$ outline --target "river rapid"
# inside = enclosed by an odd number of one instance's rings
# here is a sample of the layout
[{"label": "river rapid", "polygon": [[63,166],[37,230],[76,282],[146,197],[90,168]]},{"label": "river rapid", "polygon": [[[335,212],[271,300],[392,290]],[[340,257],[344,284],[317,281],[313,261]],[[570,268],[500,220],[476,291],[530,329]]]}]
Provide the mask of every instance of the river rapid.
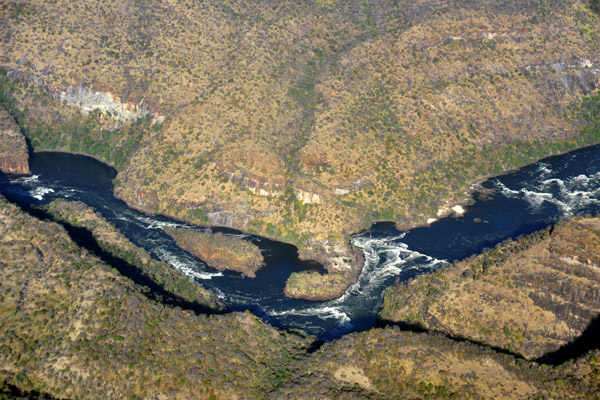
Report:
[{"label": "river rapid", "polygon": [[267,265],[257,272],[255,279],[245,278],[234,272],[218,272],[177,247],[172,239],[163,232],[163,227],[187,225],[167,218],[148,216],[127,207],[125,203],[112,196],[112,181],[117,174],[114,169],[90,157],[63,153],[47,152],[34,153],[30,161],[32,177],[0,176],[0,192],[13,202],[40,205],[59,198],[82,201],[98,211],[136,244],[148,250],[152,255],[200,282],[214,293],[233,311],[248,310],[277,326],[302,329],[325,340],[331,340],[353,331],[365,330],[374,326],[385,288],[397,279],[404,280],[457,259],[461,259],[494,245],[510,237],[514,238],[545,227],[564,217],[600,213],[600,145],[539,161],[509,174],[487,180],[482,186],[493,191],[491,198],[476,200],[463,216],[442,219],[427,226],[400,233],[391,223],[374,224],[371,229],[352,238],[352,243],[365,252],[365,265],[357,283],[351,286],[341,298],[332,301],[316,302],[284,298],[282,290],[291,272],[319,268],[313,263],[299,261],[294,246],[226,229],[212,229],[245,238],[260,246]]}]

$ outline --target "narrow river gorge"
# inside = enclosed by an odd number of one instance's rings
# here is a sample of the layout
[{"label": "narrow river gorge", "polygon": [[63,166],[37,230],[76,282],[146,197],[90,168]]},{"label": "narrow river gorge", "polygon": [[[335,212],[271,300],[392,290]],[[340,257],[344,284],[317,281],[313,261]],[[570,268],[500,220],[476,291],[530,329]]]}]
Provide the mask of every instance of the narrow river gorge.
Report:
[{"label": "narrow river gorge", "polygon": [[316,302],[286,298],[283,293],[284,283],[292,272],[310,269],[322,270],[317,264],[300,261],[294,246],[225,229],[212,228],[217,231],[246,238],[259,246],[267,263],[252,280],[234,272],[218,272],[179,248],[162,229],[186,224],[158,216],[148,216],[127,207],[125,203],[113,197],[112,181],[117,174],[114,169],[92,158],[73,154],[48,152],[34,153],[30,161],[32,176],[0,176],[0,192],[13,202],[40,205],[59,198],[82,201],[98,211],[136,244],[148,250],[152,255],[197,280],[213,292],[232,310],[248,310],[277,326],[302,329],[325,340],[337,338],[349,332],[366,330],[374,326],[385,288],[398,279],[405,280],[418,274],[479,252],[508,238],[530,233],[568,216],[600,213],[600,145],[545,159],[525,167],[516,172],[489,179],[482,184],[491,194],[478,196],[463,216],[447,218],[434,222],[428,227],[420,227],[401,233],[390,223],[379,223],[352,238],[353,244],[365,253],[365,264],[357,283],[351,286],[341,298],[332,301]]}]

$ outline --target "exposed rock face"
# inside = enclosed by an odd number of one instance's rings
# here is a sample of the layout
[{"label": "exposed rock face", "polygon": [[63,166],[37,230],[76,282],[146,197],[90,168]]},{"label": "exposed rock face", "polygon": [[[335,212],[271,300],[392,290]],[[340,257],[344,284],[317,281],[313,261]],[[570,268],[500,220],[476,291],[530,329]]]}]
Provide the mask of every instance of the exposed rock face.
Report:
[{"label": "exposed rock face", "polygon": [[14,120],[5,110],[0,108],[0,171],[5,173],[16,174],[30,174],[29,163],[29,157],[27,144],[24,136],[22,135],[18,126]]},{"label": "exposed rock face", "polygon": [[380,315],[385,320],[417,325],[427,329],[496,346],[532,359],[540,357],[579,337],[600,311],[600,218],[580,218],[559,223],[552,229],[539,232],[515,241],[508,241],[482,254],[444,268],[440,271],[413,280],[388,289],[385,296],[384,307]]},{"label": "exposed rock face", "polygon": [[[139,104],[135,104],[121,101],[119,97],[109,92],[94,92],[81,86],[76,86],[60,92],[58,96],[60,100],[67,103],[68,105],[80,108],[82,114],[87,115],[95,109],[108,114],[120,121],[133,121],[140,118],[143,118],[150,114],[149,110],[145,107],[142,100]],[[154,116],[154,123],[162,123],[164,120],[164,116]]]},{"label": "exposed rock face", "polygon": [[216,211],[218,212],[213,212],[207,213],[207,218],[210,224],[217,226],[234,227],[234,217],[231,213]]},{"label": "exposed rock face", "polygon": [[321,195],[320,195],[316,193],[303,190],[298,188],[294,188],[294,192],[297,198],[301,201],[306,204],[318,204],[322,202],[322,200]]},{"label": "exposed rock face", "polygon": [[158,198],[156,192],[152,191],[145,192],[140,190],[137,194],[137,202],[136,206],[150,212],[158,207],[159,203]]},{"label": "exposed rock face", "polygon": [[246,174],[243,174],[238,171],[234,173],[225,173],[231,181],[239,184],[254,194],[267,197],[275,197],[283,195],[283,184],[269,181],[252,177]]}]

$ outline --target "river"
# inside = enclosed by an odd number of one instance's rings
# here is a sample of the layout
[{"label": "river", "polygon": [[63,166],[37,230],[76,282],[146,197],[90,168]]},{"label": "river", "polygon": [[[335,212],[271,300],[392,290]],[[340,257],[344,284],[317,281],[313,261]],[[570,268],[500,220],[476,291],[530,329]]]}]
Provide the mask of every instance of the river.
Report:
[{"label": "river", "polygon": [[377,223],[369,230],[353,237],[351,241],[365,252],[365,265],[357,283],[349,288],[341,298],[332,301],[316,302],[284,298],[283,291],[285,281],[292,272],[316,268],[314,264],[299,261],[293,246],[225,229],[214,230],[247,238],[259,246],[265,258],[266,266],[258,271],[255,279],[245,278],[236,273],[216,271],[177,247],[172,239],[163,232],[163,227],[186,225],[164,217],[148,216],[131,209],[112,196],[112,181],[117,174],[114,169],[90,157],[63,153],[43,152],[33,154],[30,162],[33,175],[28,177],[0,176],[0,192],[13,202],[40,205],[58,198],[81,201],[96,209],[136,244],[146,249],[154,256],[197,280],[214,292],[232,311],[248,310],[277,326],[302,329],[325,340],[330,340],[350,332],[370,329],[375,323],[385,288],[398,279],[404,280],[457,259],[461,259],[505,240],[543,228],[562,218],[575,215],[600,213],[600,145],[549,158],[502,176],[490,179],[482,185],[495,191],[491,198],[476,200],[463,217],[442,219],[426,227],[416,228],[406,232],[398,232],[391,223]]}]

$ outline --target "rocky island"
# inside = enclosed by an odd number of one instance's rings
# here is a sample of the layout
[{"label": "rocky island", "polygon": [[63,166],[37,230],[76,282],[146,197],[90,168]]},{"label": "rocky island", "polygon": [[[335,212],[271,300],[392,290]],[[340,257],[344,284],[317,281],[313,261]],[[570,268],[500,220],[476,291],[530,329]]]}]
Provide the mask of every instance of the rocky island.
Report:
[{"label": "rocky island", "polygon": [[[319,0],[281,5],[248,1],[207,3],[193,1],[108,4],[95,0],[79,6],[65,0],[49,3],[31,0],[23,4],[12,2],[3,7],[2,50],[0,54],[1,102],[37,150],[64,150],[92,155],[118,168],[114,193],[132,207],[204,225],[224,226],[297,245],[300,257],[320,261],[330,274],[342,274],[348,287],[362,269],[348,238],[377,221],[393,221],[402,227],[420,225],[469,200],[465,194],[471,182],[555,154],[598,142],[596,90],[599,76],[598,17],[593,2],[569,0],[455,2],[382,0],[358,3]],[[343,281],[340,276],[324,279],[323,284]]]},{"label": "rocky island", "polygon": [[292,298],[302,298],[310,300],[326,300],[339,297],[347,289],[349,278],[340,273],[332,274],[321,274],[317,272],[296,272],[291,274],[290,278],[286,282],[284,290],[285,295]]},{"label": "rocky island", "polygon": [[218,232],[216,233],[200,231],[192,228],[166,228],[165,232],[174,239],[178,246],[204,261],[211,267],[221,271],[226,270],[236,271],[247,277],[254,278],[258,270],[264,265],[264,259],[259,247],[245,240]]},{"label": "rocky island", "polygon": [[[396,325],[352,334],[323,345],[299,331],[279,330],[247,312],[216,315],[197,314],[185,305],[173,307],[167,304],[102,260],[97,248],[81,248],[70,236],[70,228],[52,221],[36,219],[0,196],[0,395],[12,393],[17,397],[73,398],[90,399],[106,398],[307,399],[388,399],[393,398],[436,399],[512,399],[535,398],[594,399],[600,392],[600,351],[594,350],[559,365],[537,363],[499,352],[488,346],[438,334],[401,331]],[[77,203],[58,202],[49,207],[55,216],[70,207],[98,238],[108,244],[113,236],[96,218]],[[488,304],[500,319],[520,313],[520,306],[501,302]],[[597,231],[598,219],[575,222],[582,233],[573,239],[590,246],[588,229]],[[559,244],[558,250],[549,254],[560,267],[561,257],[578,257],[583,264],[590,265],[579,253],[564,252]],[[476,273],[481,281],[498,273],[493,266],[486,275],[478,262],[471,275],[460,278],[473,280]],[[527,240],[534,246],[547,240],[549,230]],[[561,330],[564,322],[550,317],[547,328]],[[535,262],[538,252],[522,253],[524,263]],[[598,256],[597,248],[592,246],[586,253],[592,264]],[[472,259],[485,262],[489,254]]]}]

